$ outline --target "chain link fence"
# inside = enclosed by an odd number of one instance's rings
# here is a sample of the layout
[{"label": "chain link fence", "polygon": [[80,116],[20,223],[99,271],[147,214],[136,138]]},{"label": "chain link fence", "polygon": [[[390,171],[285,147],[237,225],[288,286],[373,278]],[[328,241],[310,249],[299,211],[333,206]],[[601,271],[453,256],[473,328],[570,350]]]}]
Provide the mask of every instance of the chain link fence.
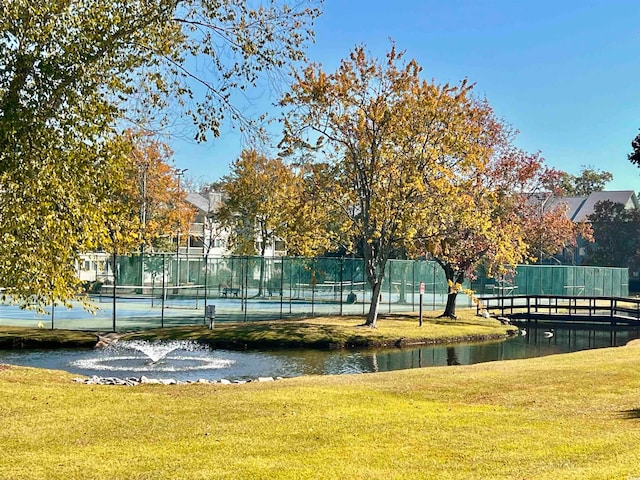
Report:
[{"label": "chain link fence", "polygon": [[[367,282],[362,258],[233,257],[214,258],[175,253],[116,256],[101,254],[87,254],[78,266],[78,272],[90,297],[97,308],[93,315],[87,312],[78,303],[70,310],[54,306],[40,315],[31,312],[15,313],[15,307],[0,304],[0,323],[28,325],[32,322],[42,322],[47,326],[65,328],[105,330],[149,328],[183,324],[208,324],[207,306],[215,306],[216,321],[243,321],[326,315],[363,315],[367,313],[371,299],[371,290]],[[464,284],[478,295],[523,295],[542,294],[628,297],[628,270],[623,268],[535,265],[520,265],[512,274],[497,278],[490,278],[480,272],[477,278]],[[434,261],[391,260],[387,263],[380,301],[380,314],[418,312],[421,302],[424,310],[444,309],[448,288],[443,269]],[[472,306],[471,298],[461,293],[457,298],[460,307]]]}]

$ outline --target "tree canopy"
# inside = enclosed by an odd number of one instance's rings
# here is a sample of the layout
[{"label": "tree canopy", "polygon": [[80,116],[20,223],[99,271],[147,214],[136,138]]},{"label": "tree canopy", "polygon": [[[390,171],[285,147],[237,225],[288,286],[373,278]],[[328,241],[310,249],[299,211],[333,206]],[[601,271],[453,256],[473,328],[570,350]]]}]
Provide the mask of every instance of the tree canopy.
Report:
[{"label": "tree canopy", "polygon": [[[127,136],[132,144],[127,182],[132,190],[130,209],[140,213],[140,240],[137,247],[144,251],[152,250],[159,251],[166,250],[172,238],[188,232],[195,217],[195,210],[186,200],[186,191],[180,184],[179,171],[171,165],[172,150],[165,144],[158,141],[151,135],[141,132],[128,131]],[[188,236],[184,235],[181,240],[185,240]]]},{"label": "tree canopy", "polygon": [[613,175],[609,172],[605,171],[601,171],[592,167],[583,165],[578,175],[573,175],[566,172],[560,172],[547,182],[546,187],[557,195],[568,196],[587,196],[594,192],[604,190],[606,184],[613,179]]},{"label": "tree canopy", "polygon": [[[405,61],[404,55],[392,46],[385,61],[367,58],[364,47],[357,47],[334,73],[325,73],[320,65],[310,65],[297,75],[296,82],[280,104],[291,109],[285,121],[284,153],[291,154],[303,150],[300,162],[316,164],[317,191],[332,212],[338,235],[352,251],[356,244],[362,245],[367,280],[372,290],[372,299],[366,324],[375,325],[386,264],[393,252],[400,250],[414,253],[427,251],[439,259],[443,268],[465,273],[492,252],[496,261],[514,261],[522,251],[518,225],[510,223],[516,213],[508,207],[507,186],[513,186],[519,180],[513,169],[525,170],[531,166],[515,160],[529,158],[520,153],[509,156],[513,164],[505,162],[510,149],[508,130],[495,117],[487,102],[473,97],[470,86],[465,80],[456,86],[435,84],[420,79],[421,69],[415,61]],[[468,265],[459,263],[461,252],[469,252]],[[509,175],[514,175],[514,181],[496,188]],[[504,162],[492,167],[494,157]]]},{"label": "tree canopy", "polygon": [[591,265],[623,267],[629,267],[632,272],[637,272],[640,268],[640,212],[634,209],[625,209],[624,205],[609,201],[597,202],[593,213],[589,217],[593,230],[594,243],[588,248],[585,263]]},{"label": "tree canopy", "polygon": [[[283,97],[281,105],[289,108],[284,124],[283,153],[294,157],[298,163],[307,166],[313,195],[326,210],[324,217],[333,219],[327,230],[333,233],[332,240],[350,251],[361,250],[372,298],[365,324],[375,326],[387,259],[401,251],[412,257],[426,255],[436,260],[445,272],[450,288],[444,315],[455,316],[455,300],[463,282],[482,263],[489,272],[498,273],[530,257],[530,223],[540,221],[531,208],[530,193],[541,190],[558,172],[545,167],[542,159],[513,147],[514,134],[508,125],[497,118],[487,101],[475,97],[467,80],[453,86],[422,80],[420,66],[413,60],[408,60],[392,46],[385,60],[369,59],[363,46],[355,48],[334,73],[326,73],[320,65],[310,65],[298,73],[290,92]],[[569,241],[575,232],[570,221],[564,215],[562,225],[571,227],[554,242]]]},{"label": "tree canopy", "polygon": [[295,184],[291,170],[279,159],[270,159],[254,150],[246,150],[231,164],[230,173],[223,180],[224,202],[217,214],[220,221],[228,228],[230,233],[229,244],[235,254],[264,256],[267,248],[274,247],[276,240],[282,237],[286,223],[286,212],[284,202],[293,195],[291,189]]},{"label": "tree canopy", "polygon": [[640,167],[640,133],[631,141],[632,152],[628,156],[628,160],[633,164]]},{"label": "tree canopy", "polygon": [[263,6],[240,0],[209,2],[203,0],[97,1],[34,2],[19,0],[0,3],[0,204],[3,208],[0,220],[0,285],[10,290],[11,298],[27,305],[74,297],[78,289],[72,263],[78,253],[105,243],[106,226],[113,213],[100,208],[110,186],[104,179],[123,169],[129,151],[121,138],[125,125],[133,123],[158,130],[167,126],[170,118],[187,118],[195,127],[194,136],[201,141],[209,134],[219,135],[222,118],[229,118],[242,129],[253,125],[234,101],[234,93],[257,84],[261,74],[276,75],[291,63],[302,59],[305,43],[312,38],[312,24],[319,11],[314,2],[302,2],[294,7],[275,1]]}]

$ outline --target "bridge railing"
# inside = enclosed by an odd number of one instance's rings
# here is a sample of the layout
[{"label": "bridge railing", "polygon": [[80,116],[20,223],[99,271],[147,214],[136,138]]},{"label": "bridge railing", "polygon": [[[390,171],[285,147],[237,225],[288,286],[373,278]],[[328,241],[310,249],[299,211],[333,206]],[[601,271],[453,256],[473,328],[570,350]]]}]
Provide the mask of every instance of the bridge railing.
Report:
[{"label": "bridge railing", "polygon": [[495,296],[479,297],[480,302],[477,307],[478,315],[483,309],[492,314],[497,314],[514,318],[557,318],[575,321],[609,321],[615,323],[622,321],[635,323],[640,321],[640,298],[592,296],[549,295],[510,295],[508,296]]}]

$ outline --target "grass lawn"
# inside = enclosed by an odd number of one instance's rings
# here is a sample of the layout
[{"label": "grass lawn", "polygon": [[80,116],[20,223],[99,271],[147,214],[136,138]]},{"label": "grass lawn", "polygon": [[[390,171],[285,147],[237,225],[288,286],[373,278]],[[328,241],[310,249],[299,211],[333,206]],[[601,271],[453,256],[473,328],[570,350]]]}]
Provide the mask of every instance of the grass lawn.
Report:
[{"label": "grass lawn", "polygon": [[[356,375],[301,377],[274,382],[239,385],[149,385],[122,387],[75,384],[68,373],[25,368],[0,366],[0,479],[348,479],[627,479],[640,477],[640,347],[631,346],[594,350],[534,359]],[[468,325],[468,335],[478,327]],[[449,331],[443,338],[456,337]]]},{"label": "grass lawn", "polygon": [[381,315],[375,329],[361,326],[364,320],[363,316],[316,317],[297,320],[282,320],[258,322],[218,323],[213,330],[200,326],[179,327],[132,333],[122,337],[128,339],[193,339],[205,342],[216,348],[337,348],[396,347],[435,343],[448,343],[472,340],[482,340],[504,338],[508,331],[516,327],[505,326],[493,319],[485,319],[476,315],[474,308],[460,311],[457,319],[437,318],[437,314],[432,312],[423,316],[423,325],[419,326],[418,316],[414,315]]}]

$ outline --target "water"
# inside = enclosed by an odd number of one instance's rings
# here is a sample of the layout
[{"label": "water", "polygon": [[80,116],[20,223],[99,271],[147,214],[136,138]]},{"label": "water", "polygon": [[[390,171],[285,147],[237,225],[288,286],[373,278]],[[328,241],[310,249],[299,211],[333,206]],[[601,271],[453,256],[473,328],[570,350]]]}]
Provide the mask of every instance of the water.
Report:
[{"label": "water", "polygon": [[493,361],[535,357],[587,349],[624,345],[631,339],[640,338],[640,329],[594,329],[554,327],[553,337],[546,336],[544,328],[536,329],[526,325],[527,335],[515,337],[504,341],[404,349],[368,350],[361,351],[347,350],[326,351],[322,350],[244,351],[214,350],[194,342],[186,341],[154,344],[146,342],[118,342],[114,347],[103,350],[22,350],[0,351],[0,363],[5,363],[66,371],[82,375],[128,377],[173,378],[177,380],[218,379],[243,380],[269,376],[293,377],[303,375],[328,375],[365,373],[437,366],[463,365]]}]

